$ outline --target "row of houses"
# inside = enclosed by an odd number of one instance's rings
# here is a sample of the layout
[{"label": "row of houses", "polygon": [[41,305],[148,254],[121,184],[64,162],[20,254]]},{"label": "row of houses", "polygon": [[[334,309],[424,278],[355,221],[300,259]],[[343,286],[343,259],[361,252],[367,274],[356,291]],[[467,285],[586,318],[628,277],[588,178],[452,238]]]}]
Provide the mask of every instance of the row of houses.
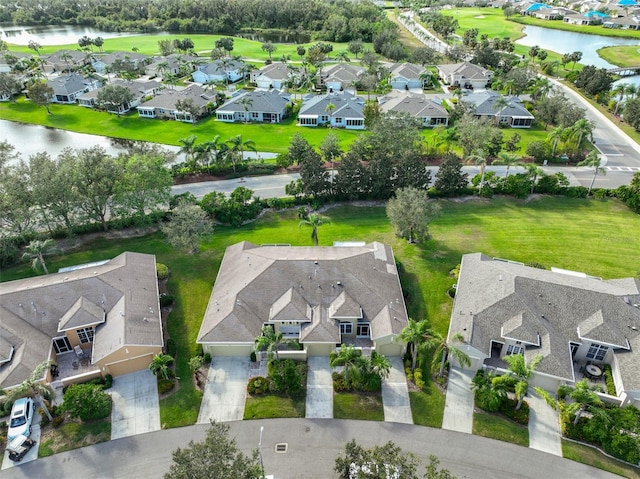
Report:
[{"label": "row of houses", "polygon": [[576,25],[600,25],[607,28],[639,30],[640,24],[640,10],[637,3],[633,0],[618,0],[620,1],[605,3],[592,1],[567,3],[566,6],[553,5],[537,2],[530,2],[521,6],[520,10],[523,14],[546,20],[561,20],[565,23]]}]

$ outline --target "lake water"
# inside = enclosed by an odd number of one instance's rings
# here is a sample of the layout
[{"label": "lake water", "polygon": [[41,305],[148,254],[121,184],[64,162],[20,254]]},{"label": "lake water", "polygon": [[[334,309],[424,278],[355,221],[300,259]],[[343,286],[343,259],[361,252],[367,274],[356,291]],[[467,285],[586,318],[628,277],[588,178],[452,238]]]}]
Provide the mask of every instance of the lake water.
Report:
[{"label": "lake water", "polygon": [[42,45],[63,45],[76,43],[84,35],[94,38],[99,36],[103,39],[139,35],[139,33],[111,32],[105,32],[89,27],[69,25],[24,26],[0,24],[0,39],[12,44],[21,45],[28,45],[29,41],[33,40]]}]

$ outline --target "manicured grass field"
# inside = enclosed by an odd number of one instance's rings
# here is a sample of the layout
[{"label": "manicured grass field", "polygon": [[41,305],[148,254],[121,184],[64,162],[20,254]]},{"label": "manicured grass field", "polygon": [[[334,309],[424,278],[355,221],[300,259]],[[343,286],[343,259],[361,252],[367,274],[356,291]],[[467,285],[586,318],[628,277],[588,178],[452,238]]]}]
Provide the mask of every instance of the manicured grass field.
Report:
[{"label": "manicured grass field", "polygon": [[479,412],[474,413],[473,428],[473,434],[516,444],[525,447],[529,447],[529,432],[527,427],[519,425],[508,419],[496,415]]},{"label": "manicured grass field", "polygon": [[590,447],[562,439],[562,449],[563,457],[569,459],[582,463],[631,479],[640,479],[640,469],[631,466],[604,455],[595,449]]},{"label": "manicured grass field", "polygon": [[597,50],[599,56],[610,63],[621,67],[636,66],[640,65],[640,48],[636,45],[634,46],[610,46],[601,48]]},{"label": "manicured grass field", "polygon": [[343,392],[334,394],[333,401],[334,419],[341,419],[366,420],[373,421],[384,421],[384,415],[382,399],[380,395],[370,394],[350,393]]},{"label": "manicured grass field", "polygon": [[271,395],[248,397],[245,402],[244,420],[253,419],[288,418],[305,418],[305,413],[306,405],[304,397],[295,399],[287,397]]},{"label": "manicured grass field", "polygon": [[409,392],[409,396],[414,424],[418,425],[438,428],[442,427],[445,402],[445,396],[433,382],[429,382],[423,391],[415,392]]},{"label": "manicured grass field", "polygon": [[524,36],[522,32],[522,26],[508,21],[504,16],[502,9],[498,8],[457,8],[449,10],[443,10],[441,14],[452,16],[458,20],[459,26],[456,33],[462,36],[466,30],[473,28],[478,28],[480,34],[486,34],[491,38],[509,38],[513,41]]},{"label": "manicured grass field", "polygon": [[553,29],[569,31],[580,33],[613,37],[640,39],[640,31],[632,30],[625,30],[606,28],[596,25],[586,25],[582,26],[565,23],[561,20],[545,20],[536,18],[529,16],[513,16],[510,21],[525,25],[530,25]]},{"label": "manicured grass field", "polygon": [[[448,273],[460,262],[461,254],[480,251],[490,256],[565,268],[605,278],[628,277],[637,274],[637,265],[628,259],[637,257],[637,240],[640,236],[640,217],[616,200],[589,200],[558,197],[538,197],[527,202],[503,198],[462,201],[441,200],[442,214],[430,225],[431,239],[419,245],[411,245],[395,236],[382,207],[339,206],[324,213],[332,220],[319,229],[319,245],[330,245],[335,241],[382,241],[392,246],[400,267],[402,285],[408,296],[407,306],[410,317],[417,320],[428,319],[436,330],[443,334],[447,334],[452,302],[445,292],[456,280]],[[196,422],[201,398],[194,388],[188,364],[189,358],[201,350],[195,342],[217,272],[226,247],[243,240],[260,243],[312,244],[309,230],[298,227],[298,219],[294,211],[264,214],[259,220],[239,228],[218,226],[211,240],[202,245],[203,252],[188,256],[171,248],[159,232],[143,237],[113,240],[100,239],[87,244],[79,251],[47,259],[50,271],[69,266],[114,257],[125,250],[155,254],[158,262],[167,264],[171,271],[167,289],[178,298],[168,321],[168,334],[177,341],[178,353],[176,375],[181,378],[179,391],[161,401],[161,425],[174,428]],[[4,269],[0,275],[3,281],[32,276],[33,272],[26,262],[16,267]]]},{"label": "manicured grass field", "polygon": [[42,439],[39,446],[38,457],[45,457],[62,452],[111,440],[111,421],[108,419],[88,423],[68,422],[54,429],[50,429]]}]

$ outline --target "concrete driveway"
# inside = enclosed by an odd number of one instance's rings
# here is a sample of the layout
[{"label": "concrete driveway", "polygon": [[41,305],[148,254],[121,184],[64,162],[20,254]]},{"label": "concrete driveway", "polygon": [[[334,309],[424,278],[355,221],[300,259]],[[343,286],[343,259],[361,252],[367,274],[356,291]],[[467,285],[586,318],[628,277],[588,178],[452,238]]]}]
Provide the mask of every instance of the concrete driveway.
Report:
[{"label": "concrete driveway", "polygon": [[306,418],[325,419],[329,419],[333,418],[333,385],[331,373],[331,368],[329,365],[329,358],[325,356],[318,356],[316,357],[309,357],[307,361],[308,367],[306,405]]},{"label": "concrete driveway", "polygon": [[159,402],[156,377],[146,369],[114,378],[113,385],[109,392],[113,401],[111,418],[112,423],[111,440],[115,439],[160,430]]},{"label": "concrete driveway", "polygon": [[410,405],[408,389],[402,359],[400,356],[389,357],[392,366],[389,377],[382,382],[382,397],[385,421],[408,424],[413,424],[412,414]]},{"label": "concrete driveway", "polygon": [[471,434],[473,426],[474,396],[470,386],[474,373],[470,371],[466,371],[452,367],[449,374],[442,428],[445,429]]},{"label": "concrete driveway", "polygon": [[533,392],[526,399],[530,407],[529,424],[529,447],[541,451],[561,457],[562,457],[561,435],[559,423],[558,413],[547,404],[537,393]]},{"label": "concrete driveway", "polygon": [[2,464],[0,470],[4,470],[19,466],[38,459],[38,454],[41,436],[41,424],[40,426],[41,415],[37,412],[40,406],[36,405],[36,412],[33,419],[32,430],[29,437],[35,441],[36,443],[20,462],[16,463],[10,460],[8,451],[5,448]]},{"label": "concrete driveway", "polygon": [[249,378],[249,357],[213,357],[209,371],[198,418],[200,424],[209,423],[211,419],[220,422],[236,421],[243,419],[247,383]]}]

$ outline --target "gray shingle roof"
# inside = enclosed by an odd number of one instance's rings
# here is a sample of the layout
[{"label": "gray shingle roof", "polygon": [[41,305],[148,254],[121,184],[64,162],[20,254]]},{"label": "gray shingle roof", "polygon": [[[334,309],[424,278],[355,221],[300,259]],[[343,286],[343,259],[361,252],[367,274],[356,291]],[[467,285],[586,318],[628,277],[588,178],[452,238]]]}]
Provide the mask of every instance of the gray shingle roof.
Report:
[{"label": "gray shingle roof", "polygon": [[444,73],[448,75],[452,74],[456,75],[460,75],[466,80],[477,80],[488,79],[492,72],[477,65],[467,62],[461,62],[463,63],[447,64],[438,65],[438,68]]},{"label": "gray shingle roof", "polygon": [[112,79],[109,83],[104,85],[100,88],[86,92],[77,98],[82,99],[97,98],[99,91],[107,85],[116,85],[125,87],[134,95],[134,99],[139,98],[143,95],[145,95],[149,90],[158,89],[162,86],[162,84],[153,80],[146,81],[134,80],[129,81],[120,79]]},{"label": "gray shingle roof", "polygon": [[371,322],[372,339],[399,334],[407,322],[407,315],[393,255],[390,247],[376,242],[363,246],[345,247],[290,247],[258,246],[246,241],[227,247],[198,336],[198,343],[252,343],[260,333],[262,325],[274,315],[274,311],[288,311],[287,319],[299,314],[296,319],[305,322],[301,330],[301,340],[331,342],[339,342],[339,320],[329,317],[334,312],[355,313],[359,316],[361,307],[364,318]]},{"label": "gray shingle roof", "polygon": [[263,76],[270,79],[275,80],[286,80],[290,77],[291,72],[287,64],[280,62],[276,62],[265,66],[260,69],[256,76],[257,77]]},{"label": "gray shingle roof", "polygon": [[198,70],[208,75],[226,75],[226,73],[238,70],[244,65],[244,62],[236,60],[228,60],[227,64],[225,65],[222,60],[215,60],[215,61],[202,65],[198,66]]},{"label": "gray shingle roof", "polygon": [[152,58],[151,56],[134,52],[119,51],[106,54],[99,54],[95,56],[95,60],[104,63],[105,65],[109,65],[113,64],[117,60],[134,62],[136,61],[140,62],[148,58]]},{"label": "gray shingle roof", "polygon": [[58,327],[58,331],[60,332],[72,329],[91,326],[104,322],[105,317],[105,313],[103,309],[95,303],[81,295],[75,303],[60,319]]},{"label": "gray shingle roof", "polygon": [[137,107],[138,109],[143,108],[163,108],[169,110],[173,110],[178,101],[183,100],[192,99],[196,106],[204,107],[212,100],[214,93],[206,90],[198,85],[193,84],[183,90],[164,89],[155,96]]},{"label": "gray shingle roof", "polygon": [[382,112],[408,113],[412,116],[419,118],[448,118],[449,114],[444,107],[425,95],[420,93],[404,92],[395,91],[390,93],[379,99],[380,107]]},{"label": "gray shingle roof", "polygon": [[334,65],[322,67],[321,72],[321,77],[324,82],[331,81],[338,81],[345,84],[355,82],[365,70],[363,67],[358,66],[347,63],[340,63]]},{"label": "gray shingle roof", "polygon": [[354,118],[360,118],[364,117],[364,100],[342,93],[335,92],[322,95],[308,95],[303,99],[303,103],[299,111],[299,115],[328,115],[326,108],[331,102],[336,107],[331,114],[333,117]]},{"label": "gray shingle roof", "polygon": [[93,362],[99,361],[115,350],[132,345],[163,346],[159,309],[158,291],[154,255],[126,252],[104,264],[65,272],[0,283],[0,337],[14,346],[16,350],[12,361],[0,366],[0,388],[16,385],[28,377],[37,365],[48,359],[52,348],[52,338],[60,336],[59,327],[61,318],[68,325],[75,321],[74,308],[84,309],[84,315],[99,315],[98,308],[107,312],[106,322],[97,326],[95,331],[93,353]]},{"label": "gray shingle roof", "polygon": [[521,99],[515,96],[504,96],[509,103],[509,105],[503,108],[499,108],[495,106],[495,102],[501,95],[494,91],[484,91],[461,96],[460,101],[475,106],[475,115],[488,116],[496,116],[499,112],[501,116],[535,118],[524,106]]},{"label": "gray shingle roof", "polygon": [[247,92],[230,99],[215,111],[220,112],[244,112],[245,108],[240,102],[243,98],[247,98],[251,100],[251,104],[247,106],[249,112],[281,113],[290,99],[289,94],[281,92],[277,90],[263,91],[255,91]]},{"label": "gray shingle roof", "polygon": [[607,281],[589,277],[582,277],[528,267],[518,264],[492,259],[479,253],[463,255],[455,302],[451,318],[450,334],[460,333],[470,345],[490,356],[491,340],[501,341],[504,337],[540,345],[527,348],[525,352],[527,359],[539,354],[545,356],[537,370],[558,377],[573,381],[573,368],[569,342],[586,343],[592,341],[617,346],[614,352],[619,365],[623,383],[627,391],[640,389],[640,321],[640,308],[632,306],[640,302],[640,282],[631,278]]},{"label": "gray shingle roof", "polygon": [[82,75],[75,73],[61,75],[53,79],[47,81],[47,85],[51,87],[56,95],[67,95],[81,91],[85,89],[89,83]]},{"label": "gray shingle roof", "polygon": [[389,67],[389,71],[392,79],[403,78],[408,80],[412,80],[419,79],[420,75],[426,71],[426,69],[420,65],[409,63],[394,63]]}]

